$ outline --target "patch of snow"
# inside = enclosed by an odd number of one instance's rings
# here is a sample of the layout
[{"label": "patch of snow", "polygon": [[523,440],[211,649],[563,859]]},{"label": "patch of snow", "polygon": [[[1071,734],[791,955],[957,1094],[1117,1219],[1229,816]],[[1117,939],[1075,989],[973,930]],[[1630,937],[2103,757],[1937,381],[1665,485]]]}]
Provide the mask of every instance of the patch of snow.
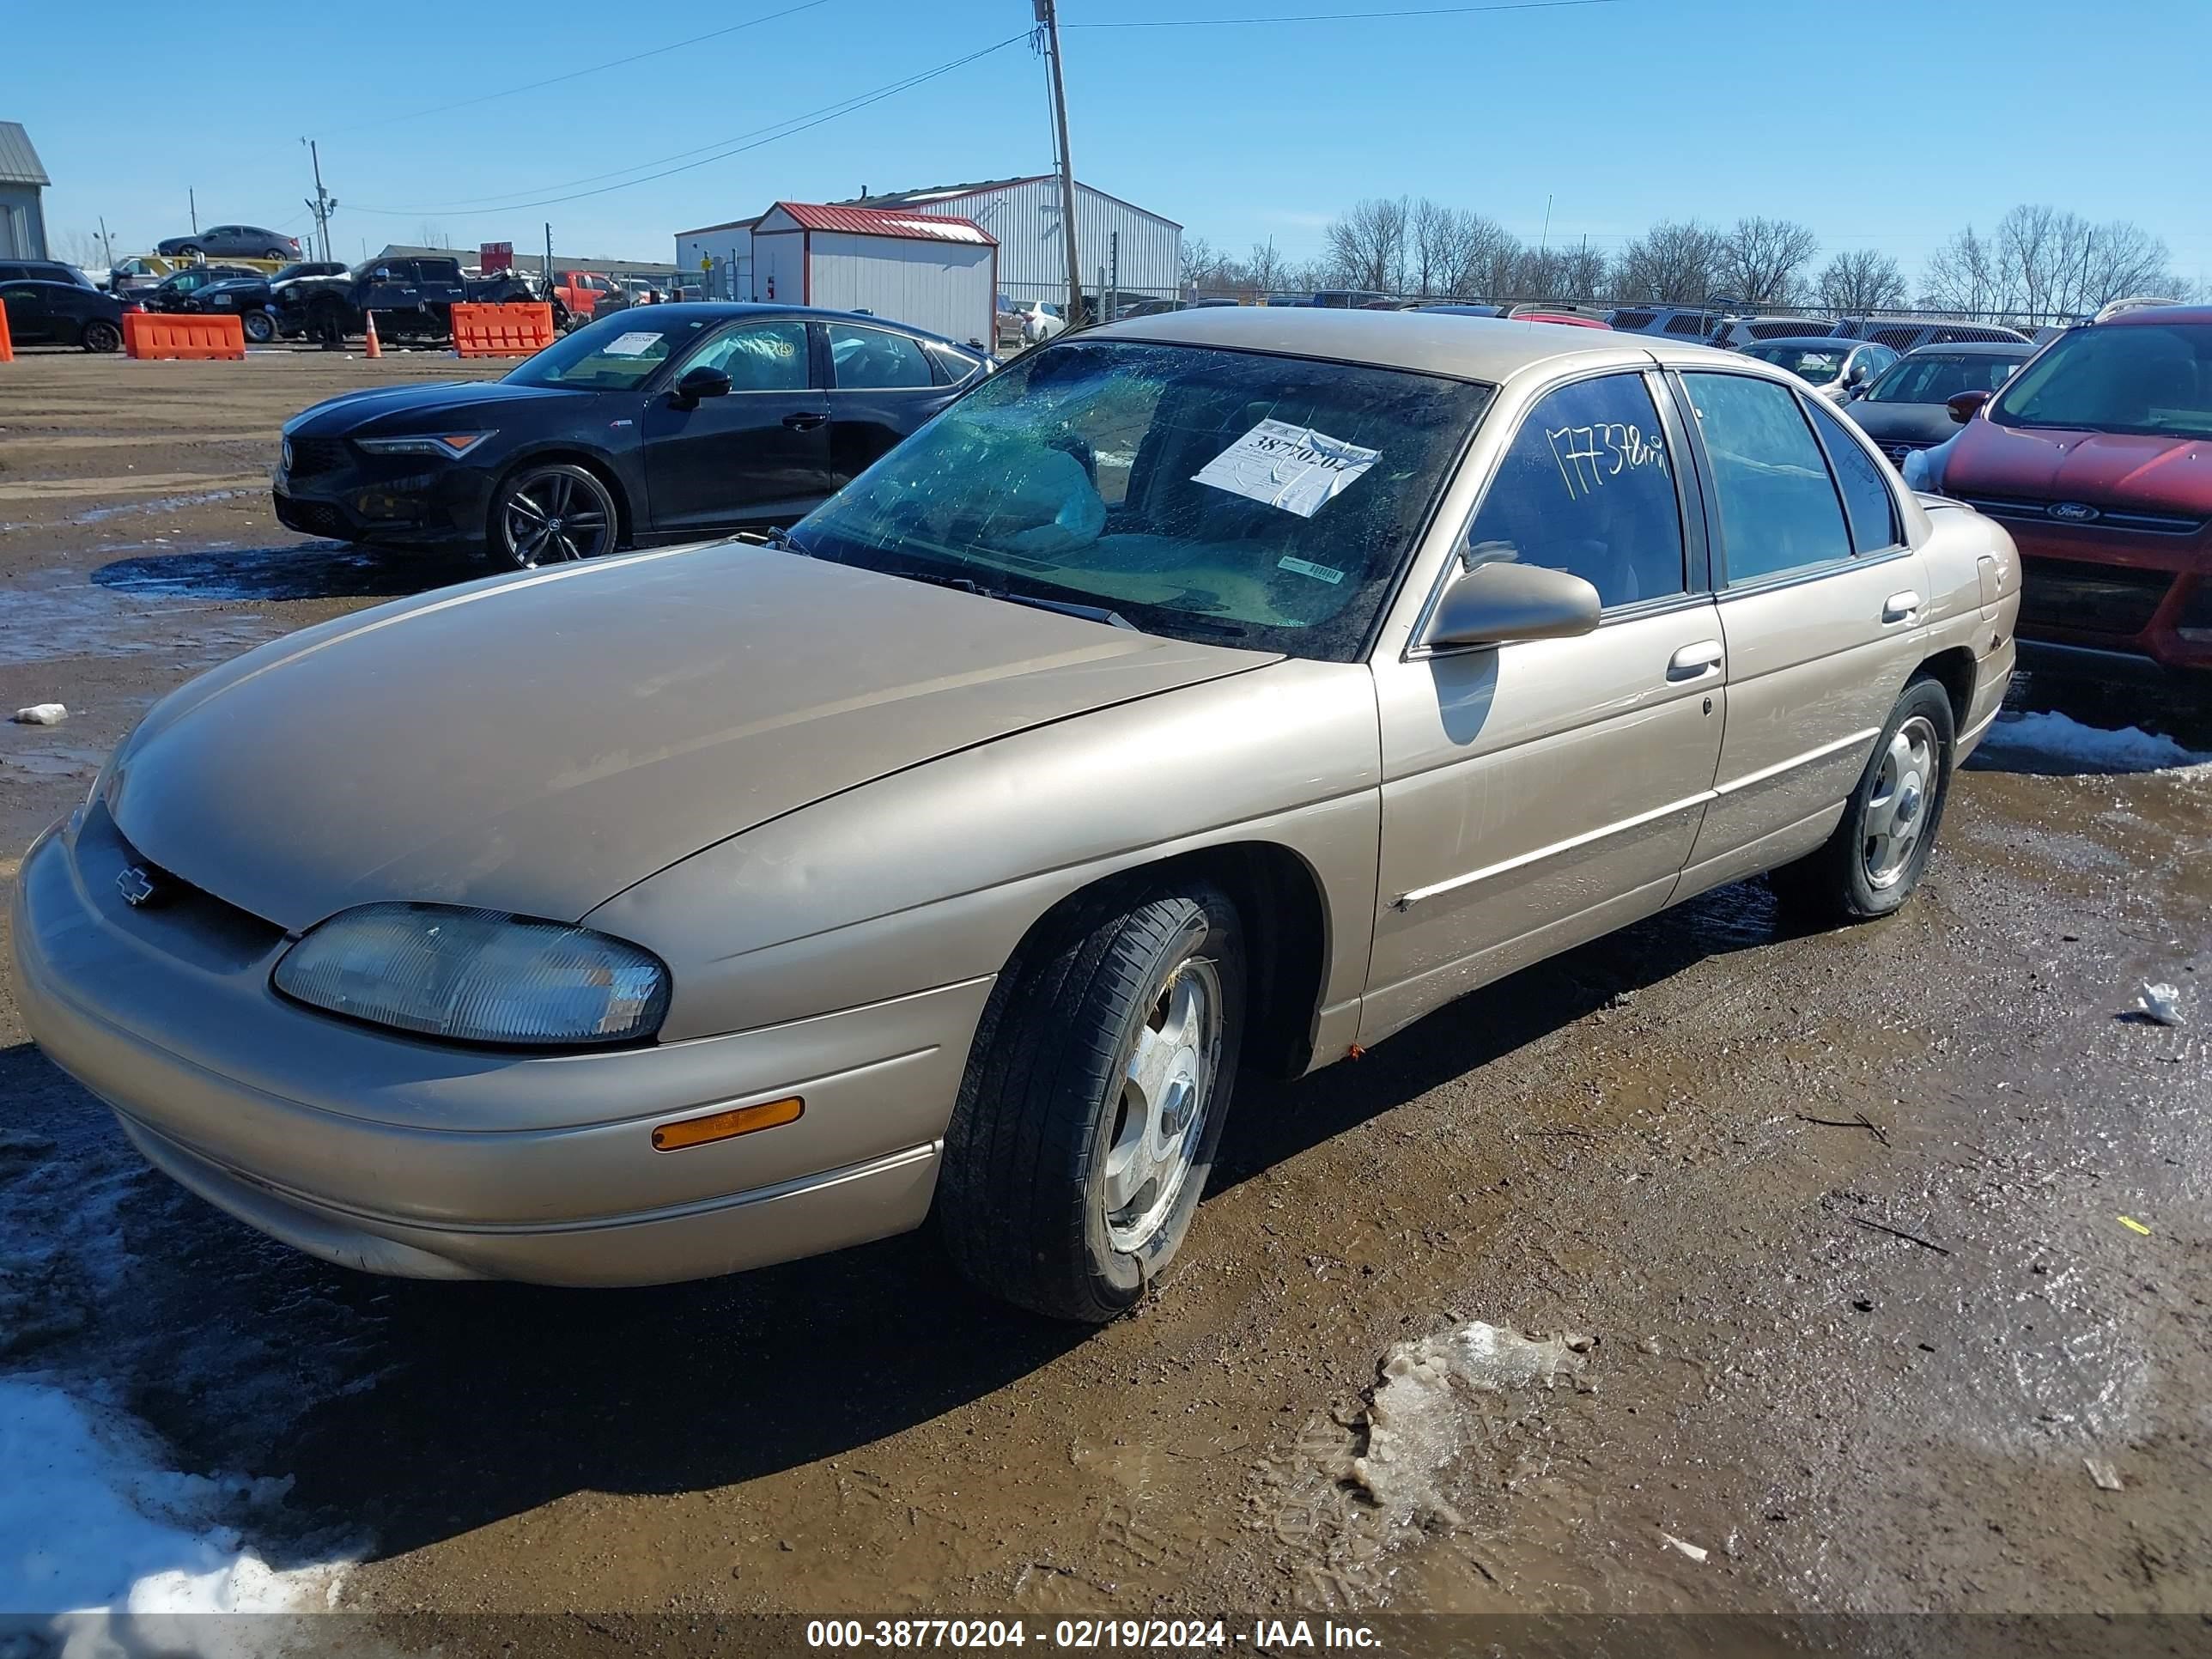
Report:
[{"label": "patch of snow", "polygon": [[[179,1474],[151,1432],[129,1415],[28,1376],[0,1378],[0,1610],[39,1617],[48,1644],[58,1639],[62,1659],[94,1659],[131,1655],[267,1654],[300,1632],[289,1620],[207,1619],[204,1615],[301,1613],[330,1607],[343,1576],[342,1560],[281,1571],[270,1567],[246,1541],[237,1524],[279,1504],[291,1481]],[[0,1626],[0,1652],[10,1640]]]},{"label": "patch of snow", "polygon": [[58,702],[43,702],[18,708],[10,718],[15,723],[49,726],[58,724],[68,718],[69,711],[64,704]]},{"label": "patch of snow", "polygon": [[1988,730],[1982,749],[2066,763],[2089,771],[2118,773],[2164,770],[2212,763],[2212,755],[2189,750],[2169,737],[2130,726],[2115,731],[2087,726],[2062,713],[2049,711],[2002,716]]}]

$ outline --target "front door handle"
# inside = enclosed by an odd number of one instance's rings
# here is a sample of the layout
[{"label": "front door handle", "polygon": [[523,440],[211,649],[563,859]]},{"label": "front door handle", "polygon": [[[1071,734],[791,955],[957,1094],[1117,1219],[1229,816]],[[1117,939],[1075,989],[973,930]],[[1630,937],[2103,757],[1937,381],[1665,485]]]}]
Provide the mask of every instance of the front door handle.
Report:
[{"label": "front door handle", "polygon": [[826,422],[828,416],[823,413],[801,411],[784,416],[782,424],[787,428],[800,431],[810,431],[818,428]]},{"label": "front door handle", "polygon": [[1881,619],[1885,625],[1910,622],[1917,617],[1922,599],[1917,592],[1906,590],[1893,594],[1885,601]]},{"label": "front door handle", "polygon": [[1707,640],[1684,646],[1674,653],[1668,665],[1667,678],[1677,682],[1697,679],[1718,671],[1724,659],[1724,647],[1719,640]]}]

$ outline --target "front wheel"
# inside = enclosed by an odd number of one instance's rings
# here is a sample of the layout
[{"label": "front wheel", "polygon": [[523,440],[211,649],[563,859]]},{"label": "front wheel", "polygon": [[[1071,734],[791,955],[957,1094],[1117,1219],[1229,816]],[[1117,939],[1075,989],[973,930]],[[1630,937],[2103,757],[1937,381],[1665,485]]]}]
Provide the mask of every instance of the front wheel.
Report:
[{"label": "front wheel", "polygon": [[1188,1231],[1210,1172],[1236,1075],[1244,1010],[1245,972],[1241,924],[1232,902],[1210,884],[1190,882],[1154,886],[1116,883],[1080,903],[1007,972],[985,1014],[945,1143],[938,1201],[938,1224],[956,1265],[978,1288],[1050,1317],[1101,1323],[1128,1310],[1169,1266]]},{"label": "front wheel", "polygon": [[1917,888],[1930,860],[1948,788],[1955,754],[1955,720],[1948,692],[1934,678],[1917,678],[1902,693],[1832,837],[1820,850],[1773,872],[1772,884],[1784,903],[1809,920],[1853,922],[1889,915],[1901,908]]},{"label": "front wheel", "polygon": [[103,319],[93,319],[85,325],[81,337],[82,347],[88,352],[104,354],[116,351],[122,345],[122,334],[117,324]]},{"label": "front wheel", "polygon": [[277,331],[275,320],[267,313],[248,310],[242,314],[242,328],[246,340],[257,344],[269,343],[276,338]]},{"label": "front wheel", "polygon": [[598,556],[615,548],[618,520],[616,505],[607,487],[586,468],[569,463],[554,463],[524,468],[506,482],[493,501],[490,538],[495,552],[519,570]]}]

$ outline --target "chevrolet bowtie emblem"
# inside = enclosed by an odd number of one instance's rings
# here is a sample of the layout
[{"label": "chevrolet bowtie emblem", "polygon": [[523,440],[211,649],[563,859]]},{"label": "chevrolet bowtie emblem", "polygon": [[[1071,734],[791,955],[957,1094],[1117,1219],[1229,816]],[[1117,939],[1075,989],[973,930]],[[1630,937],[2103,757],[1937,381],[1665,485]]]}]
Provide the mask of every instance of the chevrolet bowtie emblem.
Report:
[{"label": "chevrolet bowtie emblem", "polygon": [[158,889],[153,875],[143,866],[134,865],[123,869],[116,878],[117,889],[126,903],[134,908],[143,906],[155,897]]}]

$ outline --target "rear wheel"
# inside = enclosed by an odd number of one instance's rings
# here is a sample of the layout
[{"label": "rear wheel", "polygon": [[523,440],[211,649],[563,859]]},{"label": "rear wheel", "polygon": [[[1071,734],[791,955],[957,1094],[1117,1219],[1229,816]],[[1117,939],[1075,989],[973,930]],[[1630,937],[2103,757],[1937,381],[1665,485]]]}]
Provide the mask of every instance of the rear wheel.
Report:
[{"label": "rear wheel", "polygon": [[282,250],[272,248],[264,250],[263,257],[268,260],[282,262],[288,257]]},{"label": "rear wheel", "polygon": [[493,501],[489,538],[497,554],[517,568],[525,569],[596,556],[614,550],[618,523],[616,504],[607,487],[587,469],[570,463],[554,463],[523,468],[504,484]]},{"label": "rear wheel", "polygon": [[95,319],[86,323],[81,336],[81,343],[85,350],[94,353],[111,353],[118,349],[122,343],[121,331],[117,325],[105,319]]},{"label": "rear wheel", "polygon": [[1052,1317],[1101,1323],[1131,1308],[1170,1264],[1186,1236],[1210,1172],[1236,1073],[1243,1018],[1245,971],[1239,917],[1227,896],[1204,882],[1151,885],[1115,883],[1078,905],[1002,979],[982,1021],[945,1139],[937,1217],[949,1251],[965,1276],[991,1294]]},{"label": "rear wheel", "polygon": [[1900,696],[1832,837],[1819,851],[1772,872],[1777,896],[1809,921],[1855,921],[1888,915],[1901,908],[1916,889],[1929,861],[1948,793],[1955,749],[1955,720],[1948,690],[1933,678],[1910,682]]}]

